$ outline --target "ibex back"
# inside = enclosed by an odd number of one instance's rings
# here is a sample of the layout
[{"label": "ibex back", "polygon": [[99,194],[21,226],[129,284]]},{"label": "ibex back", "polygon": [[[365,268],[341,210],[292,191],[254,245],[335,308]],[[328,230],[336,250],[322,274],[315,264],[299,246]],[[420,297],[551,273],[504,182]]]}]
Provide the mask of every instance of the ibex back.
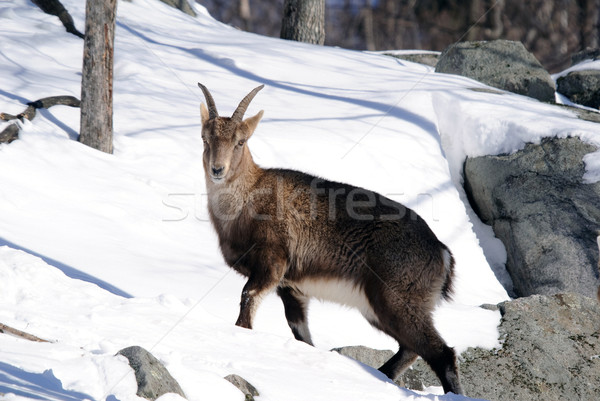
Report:
[{"label": "ibex back", "polygon": [[420,356],[433,368],[446,392],[462,393],[454,350],[445,344],[433,325],[432,312],[437,300],[450,297],[454,260],[448,248],[438,240],[423,219],[411,210],[383,196],[368,190],[322,179],[297,171],[281,169],[262,169],[254,162],[246,142],[255,130],[263,112],[244,120],[243,116],[250,102],[263,86],[257,87],[243,99],[231,117],[220,117],[210,92],[200,84],[209,108],[201,104],[202,138],[204,143],[203,162],[207,187],[209,215],[218,235],[221,251],[228,265],[249,279],[242,290],[240,313],[236,325],[250,329],[260,300],[270,291],[276,290],[283,302],[287,320],[296,339],[312,344],[307,322],[307,304],[310,297],[329,300],[358,308],[369,322],[398,341],[400,350],[379,369],[393,380]]}]

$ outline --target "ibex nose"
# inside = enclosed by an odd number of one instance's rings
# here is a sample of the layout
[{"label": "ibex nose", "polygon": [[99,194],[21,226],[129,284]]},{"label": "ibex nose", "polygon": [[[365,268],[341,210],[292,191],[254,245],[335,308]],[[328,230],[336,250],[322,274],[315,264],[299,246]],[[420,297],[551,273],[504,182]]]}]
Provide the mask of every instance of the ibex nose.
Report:
[{"label": "ibex nose", "polygon": [[218,167],[212,166],[211,168],[213,176],[217,177],[220,176],[224,169],[224,167]]}]

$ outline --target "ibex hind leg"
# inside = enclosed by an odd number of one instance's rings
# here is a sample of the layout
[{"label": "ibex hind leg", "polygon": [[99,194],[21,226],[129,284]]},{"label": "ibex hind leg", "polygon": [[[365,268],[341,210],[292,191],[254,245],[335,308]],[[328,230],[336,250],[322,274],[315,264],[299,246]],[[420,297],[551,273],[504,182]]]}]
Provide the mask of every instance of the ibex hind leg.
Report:
[{"label": "ibex hind leg", "polygon": [[462,385],[461,387],[458,371],[456,364],[456,358],[453,349],[445,345],[444,344],[442,352],[436,355],[430,355],[424,358],[434,371],[440,380],[445,393],[452,392],[456,394],[463,394]]},{"label": "ibex hind leg", "polygon": [[399,351],[379,369],[394,381],[399,374],[413,363],[417,355],[421,356],[430,366],[439,378],[445,392],[452,392],[456,394],[462,394],[455,354],[452,348],[448,347],[435,328],[432,320],[427,311],[421,310],[415,305],[411,306],[406,304],[404,308],[393,308],[395,318],[393,322],[388,322],[379,328],[397,340],[400,345]]},{"label": "ibex hind leg", "polygon": [[394,380],[401,374],[409,367],[414,363],[418,356],[415,352],[409,350],[404,347],[400,347],[399,351],[383,365],[379,368],[379,372],[380,371],[393,380]]},{"label": "ibex hind leg", "polygon": [[303,295],[292,288],[288,287],[278,287],[277,292],[284,304],[285,316],[294,336],[297,340],[305,342],[310,345],[313,345],[311,335],[308,327],[307,316],[307,307],[308,299]]},{"label": "ibex hind leg", "polygon": [[456,394],[464,394],[460,382],[455,353],[453,349],[447,346],[431,322],[421,327],[419,340],[414,347],[415,351],[428,363],[439,379],[441,383],[445,393],[452,392]]}]

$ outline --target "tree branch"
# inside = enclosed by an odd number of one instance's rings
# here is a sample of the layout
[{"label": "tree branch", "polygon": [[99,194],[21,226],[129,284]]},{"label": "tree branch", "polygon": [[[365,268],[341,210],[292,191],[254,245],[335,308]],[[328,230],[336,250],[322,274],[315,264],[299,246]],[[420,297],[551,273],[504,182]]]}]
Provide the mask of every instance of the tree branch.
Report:
[{"label": "tree branch", "polygon": [[30,341],[41,342],[50,342],[33,335],[0,323],[0,333],[4,333],[13,335]]},{"label": "tree branch", "polygon": [[[33,102],[27,103],[27,108],[21,113],[15,116],[7,113],[0,113],[0,120],[8,121],[13,120],[18,120],[22,122],[25,119],[32,121],[36,114],[36,110],[42,108],[49,108],[56,105],[64,105],[74,107],[80,107],[80,100],[72,96],[54,96],[39,99]],[[0,143],[9,143],[17,139],[20,127],[18,123],[16,122],[11,124],[0,133]]]},{"label": "tree branch", "polygon": [[32,2],[38,6],[42,11],[48,14],[57,16],[63,24],[67,31],[81,38],[86,37],[81,32],[76,29],[74,22],[71,16],[59,0],[32,0]]}]

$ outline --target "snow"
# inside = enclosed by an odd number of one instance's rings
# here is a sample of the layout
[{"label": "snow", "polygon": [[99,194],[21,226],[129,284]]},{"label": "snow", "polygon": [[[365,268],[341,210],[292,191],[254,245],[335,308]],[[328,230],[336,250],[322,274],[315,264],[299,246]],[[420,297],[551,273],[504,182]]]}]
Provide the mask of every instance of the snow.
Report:
[{"label": "snow", "polygon": [[[309,322],[316,348],[293,340],[278,297],[270,294],[260,306],[253,331],[234,327],[243,279],[225,265],[207,217],[198,106],[203,99],[197,81],[211,89],[221,115],[229,115],[246,93],[259,84],[266,84],[250,106],[247,116],[264,109],[265,115],[249,145],[258,164],[297,169],[376,190],[416,210],[454,253],[458,266],[454,302],[441,304],[435,313],[436,326],[449,344],[460,351],[472,346],[497,347],[499,314],[477,306],[507,300],[510,281],[505,270],[506,252],[489,227],[480,222],[466,202],[460,173],[465,157],[515,151],[546,136],[577,136],[600,147],[597,125],[579,120],[572,112],[506,92],[489,93],[484,85],[461,77],[433,73],[431,68],[377,54],[303,44],[245,33],[219,23],[195,3],[196,19],[154,0],[119,2],[116,34],[114,100],[114,155],[100,153],[76,142],[80,110],[60,105],[40,112],[32,122],[24,122],[19,140],[0,148],[0,322],[51,341],[34,343],[7,335],[0,336],[0,398],[11,400],[138,400],[133,373],[117,351],[130,345],[142,345],[162,361],[180,384],[189,399],[243,400],[243,395],[222,377],[236,372],[258,387],[261,400],[459,400],[462,396],[442,395],[440,386],[419,393],[397,387],[377,371],[328,350],[334,347],[360,344],[382,349],[396,349],[395,341],[370,327],[357,311],[327,303],[311,302]],[[26,102],[53,95],[80,95],[82,40],[66,32],[56,17],[44,14],[28,0],[1,2],[0,111],[18,114]],[[79,29],[83,31],[85,1],[63,0]],[[600,156],[597,152],[585,157],[588,182],[600,181]],[[181,399],[168,394],[161,401]]]},{"label": "snow", "polygon": [[561,77],[565,76],[572,72],[579,71],[600,70],[600,60],[596,60],[588,59],[589,60],[584,60],[558,73],[552,75],[552,79],[556,80]]}]

